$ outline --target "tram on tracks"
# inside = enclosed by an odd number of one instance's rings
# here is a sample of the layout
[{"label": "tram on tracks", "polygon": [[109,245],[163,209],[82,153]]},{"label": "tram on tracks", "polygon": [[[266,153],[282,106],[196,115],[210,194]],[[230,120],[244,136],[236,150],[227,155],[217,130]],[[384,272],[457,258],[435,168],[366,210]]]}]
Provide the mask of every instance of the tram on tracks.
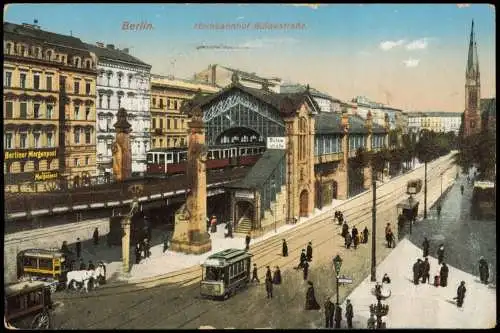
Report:
[{"label": "tram on tracks", "polygon": [[241,249],[226,249],[226,250],[216,253],[208,257],[202,265],[202,278],[200,288],[202,297],[210,298],[225,299],[231,297],[239,290],[247,286],[250,280],[251,268],[251,254]]},{"label": "tram on tracks", "polygon": [[[229,167],[244,166],[249,166],[254,165],[266,149],[262,142],[256,142],[254,143],[246,143],[214,146],[208,149],[206,167],[208,169],[220,169]],[[187,164],[187,148],[156,148],[147,152],[147,175],[172,175],[185,173]]]}]

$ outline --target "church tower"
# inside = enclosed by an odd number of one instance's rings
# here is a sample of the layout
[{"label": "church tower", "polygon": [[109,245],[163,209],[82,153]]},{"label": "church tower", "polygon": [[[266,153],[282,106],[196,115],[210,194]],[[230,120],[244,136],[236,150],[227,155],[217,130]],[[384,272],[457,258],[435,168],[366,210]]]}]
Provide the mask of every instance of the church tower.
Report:
[{"label": "church tower", "polygon": [[464,122],[463,126],[464,132],[464,138],[472,134],[479,132],[481,128],[480,105],[480,77],[478,55],[477,50],[477,46],[474,33],[474,22],[473,20],[471,30],[466,71],[465,96]]}]

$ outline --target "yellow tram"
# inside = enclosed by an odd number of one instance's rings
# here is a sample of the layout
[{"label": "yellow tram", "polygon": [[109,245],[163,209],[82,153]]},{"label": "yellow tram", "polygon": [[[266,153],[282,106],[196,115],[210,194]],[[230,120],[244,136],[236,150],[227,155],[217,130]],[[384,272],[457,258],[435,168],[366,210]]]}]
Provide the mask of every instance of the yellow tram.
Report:
[{"label": "yellow tram", "polygon": [[31,279],[29,280],[38,280],[47,282],[50,287],[52,292],[56,291],[57,287],[65,281],[68,268],[66,264],[66,257],[62,252],[56,249],[28,249],[18,253],[17,261],[18,267],[18,278],[21,280]]},{"label": "yellow tram", "polygon": [[238,290],[246,286],[250,282],[251,266],[251,254],[243,250],[237,249],[229,249],[210,255],[202,265],[201,295],[205,297],[221,298],[224,299],[228,298]]}]

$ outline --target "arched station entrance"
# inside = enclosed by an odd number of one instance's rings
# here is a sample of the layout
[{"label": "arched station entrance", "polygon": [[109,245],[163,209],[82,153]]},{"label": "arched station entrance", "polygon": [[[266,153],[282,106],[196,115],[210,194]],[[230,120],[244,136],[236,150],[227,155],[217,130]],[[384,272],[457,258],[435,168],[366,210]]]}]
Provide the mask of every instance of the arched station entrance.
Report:
[{"label": "arched station entrance", "polygon": [[299,213],[300,217],[304,217],[308,216],[308,213],[309,195],[307,190],[303,190],[300,195],[299,201],[300,203],[300,211]]}]

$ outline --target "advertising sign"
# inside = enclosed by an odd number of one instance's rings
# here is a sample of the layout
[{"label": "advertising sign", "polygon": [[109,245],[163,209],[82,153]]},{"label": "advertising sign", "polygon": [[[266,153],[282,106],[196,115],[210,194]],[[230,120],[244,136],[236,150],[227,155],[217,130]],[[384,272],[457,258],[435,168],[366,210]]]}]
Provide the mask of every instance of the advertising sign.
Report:
[{"label": "advertising sign", "polygon": [[20,150],[12,150],[4,152],[4,160],[7,161],[30,160],[52,159],[57,157],[57,148],[50,148],[48,149],[40,149],[32,150],[34,149]]},{"label": "advertising sign", "polygon": [[287,142],[286,137],[268,137],[267,140],[267,149],[278,149],[282,150],[286,149],[286,144]]}]

